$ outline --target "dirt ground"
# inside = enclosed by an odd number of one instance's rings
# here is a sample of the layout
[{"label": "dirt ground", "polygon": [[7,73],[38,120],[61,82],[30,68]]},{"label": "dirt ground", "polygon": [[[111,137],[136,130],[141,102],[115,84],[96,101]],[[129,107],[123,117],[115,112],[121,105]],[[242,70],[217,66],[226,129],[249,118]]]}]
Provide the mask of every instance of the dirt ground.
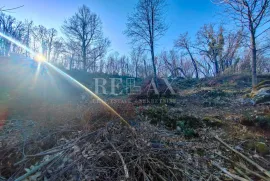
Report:
[{"label": "dirt ground", "polygon": [[[41,77],[35,82],[35,72],[29,75],[30,69],[10,66],[9,69],[0,69],[1,77],[1,96],[0,119],[4,119],[0,124],[0,180],[28,177],[27,172],[31,173],[30,180],[42,180],[49,178],[53,180],[83,180],[120,180],[127,176],[127,169],[131,175],[132,180],[164,180],[164,178],[175,180],[183,179],[190,180],[243,180],[269,180],[269,175],[264,171],[270,169],[269,151],[270,141],[269,117],[270,110],[267,104],[256,105],[246,95],[251,92],[251,81],[249,75],[233,75],[199,80],[177,80],[173,82],[177,90],[177,95],[169,99],[176,99],[174,104],[145,105],[122,101],[128,97],[114,97],[114,109],[127,120],[129,126],[123,126],[116,117],[111,115],[104,106],[91,103],[81,102],[82,91],[50,70],[50,78]],[[245,155],[249,159],[245,158],[238,153]],[[90,172],[91,168],[99,168]],[[263,118],[261,123],[258,117]],[[252,158],[252,162],[247,160]],[[155,172],[155,168],[159,173]]]}]

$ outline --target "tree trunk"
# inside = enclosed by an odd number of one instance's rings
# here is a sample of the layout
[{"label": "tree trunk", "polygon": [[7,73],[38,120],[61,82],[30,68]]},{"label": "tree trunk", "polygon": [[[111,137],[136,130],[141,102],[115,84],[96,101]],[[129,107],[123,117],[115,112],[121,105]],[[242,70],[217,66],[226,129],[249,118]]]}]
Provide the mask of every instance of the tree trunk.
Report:
[{"label": "tree trunk", "polygon": [[147,73],[147,67],[145,66],[147,66],[145,58],[144,59],[144,68],[145,76],[146,78],[148,74]]},{"label": "tree trunk", "polygon": [[228,62],[229,61],[224,62],[221,57],[220,59],[220,67],[222,72],[224,72],[225,68],[228,68],[229,67]]},{"label": "tree trunk", "polygon": [[70,65],[69,70],[72,70],[73,64],[73,60],[74,56],[73,53],[70,59]]},{"label": "tree trunk", "polygon": [[195,69],[196,75],[196,79],[199,79],[198,69],[197,64],[190,51],[189,50],[188,48],[188,52],[192,61],[193,65]]},{"label": "tree trunk", "polygon": [[[28,24],[28,26],[26,38],[26,46],[29,47],[30,47],[29,44],[30,40],[29,42],[30,36],[30,28]],[[29,57],[29,52],[28,51],[24,52],[26,53],[26,57]]]},{"label": "tree trunk", "polygon": [[153,66],[154,76],[154,80],[156,84],[157,88],[158,87],[157,80],[157,72],[155,63],[154,48],[153,44],[151,44],[151,57]]},{"label": "tree trunk", "polygon": [[216,75],[219,75],[219,68],[217,58],[215,57],[214,63],[215,67],[215,71]]},{"label": "tree trunk", "polygon": [[[49,46],[48,51],[48,56],[47,61],[50,62],[51,49]],[[51,46],[51,45],[50,44],[50,46]]]},{"label": "tree trunk", "polygon": [[155,25],[154,20],[155,18],[154,11],[155,13],[154,8],[152,5],[152,3],[154,2],[150,1],[151,5],[151,23],[150,36],[151,52],[152,61],[153,65],[154,75],[154,80],[157,88],[158,88],[157,79],[157,72],[155,62],[154,46],[155,29],[154,27]]},{"label": "tree trunk", "polygon": [[251,43],[252,59],[251,65],[252,69],[252,84],[253,90],[257,84],[257,69],[256,71],[257,65],[257,52],[255,38],[255,33],[251,33]]},{"label": "tree trunk", "polygon": [[136,62],[136,64],[135,76],[136,80],[138,76],[138,66]]},{"label": "tree trunk", "polygon": [[83,44],[83,48],[82,46],[83,53],[82,51],[83,55],[82,59],[83,58],[82,62],[83,60],[83,69],[86,73],[87,72],[86,61],[86,46],[84,41]]},{"label": "tree trunk", "polygon": [[8,55],[10,52],[11,47],[11,43],[10,43],[6,41],[5,45],[4,56],[8,56]]}]

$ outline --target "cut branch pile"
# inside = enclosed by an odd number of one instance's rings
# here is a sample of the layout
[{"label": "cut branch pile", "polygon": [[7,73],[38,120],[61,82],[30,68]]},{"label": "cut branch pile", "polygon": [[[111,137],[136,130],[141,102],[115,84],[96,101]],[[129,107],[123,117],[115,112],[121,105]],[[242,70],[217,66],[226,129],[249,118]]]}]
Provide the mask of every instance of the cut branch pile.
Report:
[{"label": "cut branch pile", "polygon": [[[209,131],[205,130],[205,137],[200,140],[187,141],[183,139],[179,140],[180,135],[175,135],[173,132],[155,127],[146,122],[141,122],[134,124],[132,128],[122,125],[118,122],[110,122],[105,127],[92,132],[86,132],[76,131],[65,138],[61,138],[55,145],[45,151],[30,155],[18,154],[20,157],[13,161],[12,166],[14,170],[9,179],[18,181],[25,180],[130,180],[143,180],[150,181],[159,180],[163,181],[170,180],[223,180],[228,178],[242,181],[253,180],[270,180],[270,176],[267,170],[250,159],[224,142],[220,137],[207,135]],[[0,176],[7,176],[2,173],[4,173],[3,163],[0,164]],[[15,150],[13,145],[13,151],[19,152],[19,149]],[[6,179],[4,177],[0,177],[1,181]],[[4,158],[0,157],[2,163]],[[24,144],[29,146],[28,142]],[[28,153],[26,148],[25,153]]]}]

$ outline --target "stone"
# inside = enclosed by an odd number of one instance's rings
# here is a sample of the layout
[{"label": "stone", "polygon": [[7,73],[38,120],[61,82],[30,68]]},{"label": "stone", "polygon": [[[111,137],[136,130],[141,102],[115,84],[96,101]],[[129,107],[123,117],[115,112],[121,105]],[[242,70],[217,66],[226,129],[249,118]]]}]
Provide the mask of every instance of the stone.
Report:
[{"label": "stone", "polygon": [[270,85],[267,83],[270,81],[262,81],[264,82],[260,82],[255,88],[257,89],[255,91],[251,91],[253,92],[250,94],[250,97],[254,100],[255,104],[263,104],[270,103]]},{"label": "stone", "polygon": [[269,87],[270,87],[270,80],[263,80],[265,81],[261,81],[255,88],[258,90],[262,88]]},{"label": "stone", "polygon": [[269,154],[269,148],[265,143],[261,142],[257,142],[255,145],[255,148],[257,152],[263,155],[267,154],[268,152]]}]

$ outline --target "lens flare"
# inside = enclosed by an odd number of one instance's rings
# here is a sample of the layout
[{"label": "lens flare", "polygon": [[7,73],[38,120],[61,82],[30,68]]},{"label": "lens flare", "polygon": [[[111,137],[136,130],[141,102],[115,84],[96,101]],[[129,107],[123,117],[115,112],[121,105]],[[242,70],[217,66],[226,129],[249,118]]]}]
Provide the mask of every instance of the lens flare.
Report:
[{"label": "lens flare", "polygon": [[0,36],[22,48],[27,51],[35,57],[35,60],[39,62],[39,63],[43,63],[55,70],[58,73],[67,79],[74,83],[80,87],[92,96],[99,101],[113,113],[120,118],[121,121],[130,127],[130,124],[118,113],[110,106],[103,100],[89,89],[81,83],[75,79],[58,68],[52,64],[45,60],[47,59],[41,54],[35,52],[26,46],[22,44],[18,41],[0,32]]},{"label": "lens flare", "polygon": [[38,79],[40,73],[41,63],[40,61],[38,64],[38,66],[36,70],[34,80],[33,85],[35,85]]},{"label": "lens flare", "polygon": [[130,126],[128,122],[118,113],[110,106],[103,100],[89,89],[78,81],[72,77],[61,70],[55,66],[48,62],[43,62],[45,63],[57,72],[67,79],[78,85],[92,96],[99,101],[112,112],[119,117],[121,121],[129,126]]},{"label": "lens flare", "polygon": [[46,61],[46,57],[44,55],[40,54],[36,54],[34,57],[34,60],[38,62],[45,62]]},{"label": "lens flare", "polygon": [[38,54],[26,46],[22,44],[18,41],[6,35],[1,32],[0,31],[0,36],[1,36],[11,42],[22,48],[31,54],[35,56],[36,55]]}]

